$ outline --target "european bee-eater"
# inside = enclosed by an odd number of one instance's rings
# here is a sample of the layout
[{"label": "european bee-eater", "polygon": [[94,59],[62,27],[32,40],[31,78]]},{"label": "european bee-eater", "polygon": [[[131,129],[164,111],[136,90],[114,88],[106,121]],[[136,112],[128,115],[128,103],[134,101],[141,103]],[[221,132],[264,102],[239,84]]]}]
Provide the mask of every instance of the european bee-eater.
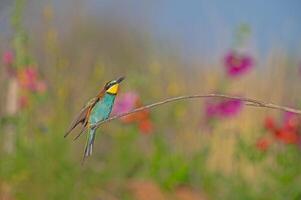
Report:
[{"label": "european bee-eater", "polygon": [[94,139],[95,141],[95,134],[96,128],[94,125],[104,120],[108,119],[112,110],[113,105],[118,91],[119,85],[124,79],[124,77],[118,78],[120,79],[109,81],[111,82],[106,83],[104,87],[97,96],[93,98],[85,105],[77,116],[71,124],[69,129],[66,133],[64,137],[66,137],[78,124],[82,124],[82,129],[79,134],[75,139],[76,139],[86,130],[88,130],[87,138],[87,142],[85,148],[83,160],[92,154]]}]

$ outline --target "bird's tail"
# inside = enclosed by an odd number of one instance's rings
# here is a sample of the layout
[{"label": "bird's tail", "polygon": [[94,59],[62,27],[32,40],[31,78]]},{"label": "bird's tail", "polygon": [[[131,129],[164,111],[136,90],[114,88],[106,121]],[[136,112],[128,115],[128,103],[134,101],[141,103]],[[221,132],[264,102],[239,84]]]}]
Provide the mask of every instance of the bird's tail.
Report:
[{"label": "bird's tail", "polygon": [[95,139],[95,133],[96,129],[89,129],[89,131],[87,135],[87,141],[85,149],[82,163],[84,162],[85,158],[91,156],[92,154],[94,141]]}]

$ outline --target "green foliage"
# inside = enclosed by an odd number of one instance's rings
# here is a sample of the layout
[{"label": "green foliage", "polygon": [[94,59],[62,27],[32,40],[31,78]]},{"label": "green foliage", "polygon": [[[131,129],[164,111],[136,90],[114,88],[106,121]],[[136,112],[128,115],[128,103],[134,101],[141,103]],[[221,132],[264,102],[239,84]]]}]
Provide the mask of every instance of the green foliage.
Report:
[{"label": "green foliage", "polygon": [[266,171],[268,175],[270,183],[269,185],[271,190],[277,191],[273,199],[300,199],[301,195],[301,191],[299,186],[301,183],[301,173],[300,175],[301,167],[301,162],[300,151],[299,147],[294,146],[290,145],[280,150],[275,150],[275,161],[272,165],[268,165]]},{"label": "green foliage", "polygon": [[268,153],[268,152],[261,151],[255,147],[254,142],[252,144],[252,141],[246,141],[239,137],[237,140],[236,151],[235,153],[236,159],[247,159],[253,163],[257,163],[263,161],[266,157]]},{"label": "green foliage", "polygon": [[182,184],[188,183],[189,177],[189,165],[183,155],[177,153],[172,151],[171,150],[160,136],[156,135],[154,139],[154,151],[151,156],[150,161],[150,176],[154,178],[159,184],[168,189],[171,189]]}]

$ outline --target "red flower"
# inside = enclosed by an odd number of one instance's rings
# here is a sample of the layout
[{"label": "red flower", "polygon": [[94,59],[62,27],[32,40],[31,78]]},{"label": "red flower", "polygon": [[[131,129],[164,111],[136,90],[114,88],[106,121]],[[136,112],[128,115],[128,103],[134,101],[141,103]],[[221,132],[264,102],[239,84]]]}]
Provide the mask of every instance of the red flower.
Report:
[{"label": "red flower", "polygon": [[231,77],[236,77],[240,75],[242,75],[246,73],[251,69],[253,65],[253,58],[247,55],[240,54],[236,53],[238,52],[232,51],[230,53],[225,56],[224,62],[226,69],[227,74]]},{"label": "red flower", "polygon": [[[152,130],[152,124],[150,120],[150,117],[149,110],[142,110],[142,111],[131,114],[121,118],[121,120],[125,123],[138,123],[138,126],[141,133],[150,133]],[[136,102],[134,108],[137,108],[142,106],[142,104],[140,100],[138,98]]]},{"label": "red flower", "polygon": [[259,138],[256,143],[257,150],[258,149],[262,151],[267,151],[271,143],[267,138]]},{"label": "red flower", "polygon": [[153,128],[152,124],[150,120],[142,120],[144,121],[140,121],[139,125],[139,129],[141,132],[142,133],[147,134],[152,132]]},{"label": "red flower", "polygon": [[276,124],[273,118],[269,117],[266,118],[265,122],[265,126],[269,132],[271,132],[277,140],[283,143],[288,144],[298,144],[301,138],[301,137],[299,133],[301,126],[301,121],[299,117],[295,114],[288,112],[284,114],[282,123],[280,125],[276,125]]},{"label": "red flower", "polygon": [[280,141],[286,144],[297,144],[299,141],[299,136],[296,132],[292,131],[288,131],[288,130],[283,129],[278,131],[275,134],[276,138]]},{"label": "red flower", "polygon": [[265,118],[265,123],[264,124],[266,129],[272,131],[274,131],[276,129],[276,125],[274,119],[273,118],[268,116],[268,117]]}]

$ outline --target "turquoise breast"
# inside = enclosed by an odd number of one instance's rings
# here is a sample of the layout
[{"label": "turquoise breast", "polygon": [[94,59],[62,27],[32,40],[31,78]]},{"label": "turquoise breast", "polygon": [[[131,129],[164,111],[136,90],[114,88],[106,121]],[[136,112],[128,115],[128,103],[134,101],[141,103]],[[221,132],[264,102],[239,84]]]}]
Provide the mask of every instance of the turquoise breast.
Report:
[{"label": "turquoise breast", "polygon": [[106,93],[102,99],[96,103],[96,104],[93,108],[90,115],[89,121],[91,125],[95,124],[108,118],[112,110],[112,106],[113,106],[116,95],[108,94]]}]

